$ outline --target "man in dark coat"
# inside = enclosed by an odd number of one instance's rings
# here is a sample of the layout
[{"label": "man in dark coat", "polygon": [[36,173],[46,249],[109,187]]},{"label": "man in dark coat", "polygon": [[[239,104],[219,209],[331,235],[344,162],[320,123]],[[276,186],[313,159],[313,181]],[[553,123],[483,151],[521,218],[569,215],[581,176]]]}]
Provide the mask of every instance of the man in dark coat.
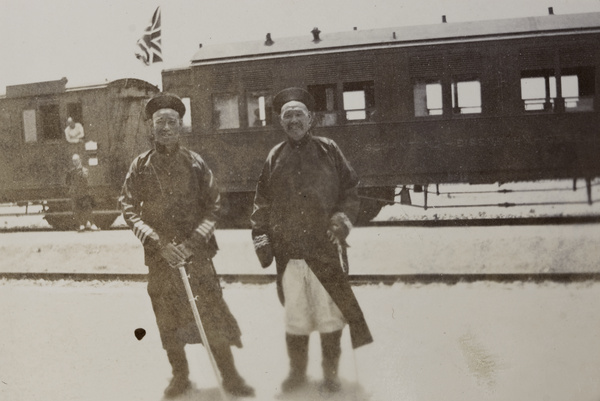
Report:
[{"label": "man in dark coat", "polygon": [[164,394],[169,398],[182,394],[191,387],[184,345],[202,342],[177,265],[185,263],[193,293],[197,298],[196,303],[209,345],[222,376],[224,389],[229,393],[238,396],[254,396],[254,389],[247,385],[236,369],[230,346],[242,347],[240,329],[223,298],[222,291],[212,260],[218,249],[214,232],[220,206],[219,191],[211,171],[199,155],[179,145],[185,106],[176,95],[161,93],[150,99],[145,108],[147,118],[152,120],[154,148],[138,156],[131,165],[123,186],[120,202],[125,220],[144,246],[145,263],[148,267],[148,290],[157,322],[163,347],[172,367],[173,377]]},{"label": "man in dark coat", "polygon": [[93,209],[94,201],[90,191],[88,179],[89,179],[89,172],[87,168],[83,166],[81,159],[79,154],[73,154],[72,159],[73,166],[67,174],[66,181],[68,188],[68,192],[72,200],[72,207],[74,215],[74,219],[78,227],[78,231],[82,232],[88,227],[92,230],[99,230],[94,222],[93,213]]},{"label": "man in dark coat", "polygon": [[314,100],[308,92],[299,88],[288,88],[277,94],[273,100],[274,109],[280,113],[280,122],[288,138],[270,151],[258,181],[252,217],[252,234],[256,252],[263,267],[267,267],[276,259],[278,295],[285,308],[286,322],[286,342],[290,363],[290,373],[282,385],[283,392],[289,392],[303,385],[306,380],[306,373],[309,335],[313,330],[320,333],[322,347],[323,389],[333,392],[338,391],[340,386],[337,371],[341,352],[340,341],[343,326],[348,323],[354,349],[373,341],[362,312],[349,284],[347,275],[346,238],[358,214],[359,202],[357,191],[358,177],[334,141],[312,135],[310,129],[313,119]]}]

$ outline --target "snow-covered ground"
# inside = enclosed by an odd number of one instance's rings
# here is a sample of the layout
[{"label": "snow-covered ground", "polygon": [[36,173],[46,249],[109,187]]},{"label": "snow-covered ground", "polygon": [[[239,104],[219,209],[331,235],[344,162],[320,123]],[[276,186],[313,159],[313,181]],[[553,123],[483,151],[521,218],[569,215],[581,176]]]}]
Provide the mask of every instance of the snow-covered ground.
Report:
[{"label": "snow-covered ground", "polygon": [[[309,374],[313,380],[305,391],[289,396],[279,395],[279,386],[287,372],[282,309],[276,297],[275,285],[224,284],[224,294],[243,331],[244,349],[234,350],[239,370],[257,391],[257,400],[410,401],[600,400],[600,282],[540,283],[479,281],[475,283],[366,285],[354,287],[376,342],[352,352],[346,328],[344,332],[341,371],[344,391],[333,396],[317,392],[320,376],[319,336],[311,336]],[[169,365],[161,345],[144,282],[88,282],[0,279],[0,401],[159,400],[170,377]],[[600,231],[597,224],[553,226],[439,227],[371,227],[354,229],[349,237],[351,274],[427,274],[600,272]],[[141,248],[132,232],[121,230],[78,234],[74,232],[0,233],[0,272],[145,273]],[[539,205],[554,202],[586,202],[585,189],[568,190],[573,183],[562,182],[562,190],[526,194],[529,205],[516,208],[435,208],[431,206],[520,202],[500,194],[456,194],[469,186],[453,186],[453,194],[429,195],[429,210],[400,205],[385,207],[376,220],[471,218],[578,215],[600,215],[598,185],[593,188],[595,204]],[[253,252],[249,230],[216,230],[221,249],[214,262],[219,273],[274,273],[274,267],[262,271]],[[219,401],[219,392],[203,347],[188,346],[191,374],[197,388],[181,400]],[[48,226],[39,215],[20,217],[0,217],[0,227]],[[139,342],[133,334],[136,328],[144,328],[148,334]],[[414,203],[422,203],[421,195],[411,193]]]},{"label": "snow-covered ground", "polygon": [[[600,239],[600,231],[593,225],[497,227],[469,227],[468,231],[457,227],[432,228],[428,227],[356,227],[349,237],[351,274],[535,273],[598,272],[600,267],[596,262],[599,256],[596,245]],[[50,228],[41,214],[27,216],[0,216],[0,272],[75,273],[146,273],[141,246],[129,230],[114,230],[80,234],[73,232],[44,232],[2,233],[1,228],[29,227]],[[399,204],[384,207],[377,217],[376,221],[466,219],[561,216],[600,216],[600,187],[596,181],[592,190],[594,202],[591,206],[586,203],[585,187],[572,191],[572,181],[506,184],[501,189],[526,189],[532,192],[489,193],[499,187],[492,185],[471,187],[467,185],[441,186],[439,195],[430,194],[428,210]],[[259,274],[273,272],[260,269],[254,253],[248,230],[217,230],[217,237],[221,250],[214,261],[221,274]],[[528,206],[510,207],[450,207],[468,204],[498,204],[506,202],[518,203],[529,202]],[[510,263],[506,263],[505,256],[507,252],[518,254]],[[412,193],[413,203],[422,202],[421,194]],[[120,217],[114,226],[127,227]],[[554,202],[575,202],[559,205],[547,205]],[[13,212],[23,212],[24,208],[12,207]]]},{"label": "snow-covered ground", "polygon": [[[440,195],[436,195],[436,187],[432,185],[428,187],[428,209],[424,209],[424,194],[410,191],[412,206],[400,204],[400,196],[396,197],[396,204],[384,207],[373,221],[411,221],[432,220],[531,217],[600,215],[600,179],[592,180],[592,205],[588,205],[585,183],[582,179],[577,181],[576,190],[573,190],[573,180],[566,180],[479,185],[457,184],[440,185]],[[0,229],[15,228],[51,228],[43,218],[40,206],[30,206],[27,211],[31,216],[0,216]],[[25,207],[9,206],[0,207],[0,214],[26,213]],[[124,220],[119,216],[112,227],[125,227]],[[512,203],[519,206],[499,206]],[[504,193],[498,191],[509,191]]]},{"label": "snow-covered ground", "polygon": [[[350,273],[354,275],[477,274],[595,273],[600,273],[600,248],[600,231],[597,224],[573,224],[569,225],[469,227],[358,227],[353,229],[348,239],[349,245]],[[0,233],[0,273],[145,274],[147,270],[143,261],[143,248],[130,230],[111,230],[96,232],[34,232]],[[216,235],[220,250],[214,260],[218,274],[275,274],[275,268],[262,269],[254,252],[250,230],[217,230]]]},{"label": "snow-covered ground", "polygon": [[[475,282],[452,285],[436,284],[365,285],[354,288],[376,342],[352,352],[345,328],[340,373],[343,383],[342,393],[333,396],[319,393],[316,386],[321,377],[319,336],[311,336],[309,370],[311,384],[305,391],[285,397],[280,394],[280,384],[287,374],[287,359],[284,342],[283,311],[277,300],[274,284],[258,285],[227,284],[224,288],[225,297],[243,332],[244,349],[233,349],[238,368],[248,382],[256,388],[257,400],[410,401],[504,401],[508,400],[555,401],[597,401],[600,397],[600,326],[598,315],[600,307],[600,282],[557,284]],[[160,342],[144,283],[0,280],[0,302],[2,306],[0,352],[0,399],[10,401],[136,401],[160,400],[170,377],[170,368]],[[211,401],[220,399],[215,378],[204,350],[200,345],[186,347],[196,389],[181,400]],[[136,328],[144,328],[148,333],[140,342],[133,336]]]}]

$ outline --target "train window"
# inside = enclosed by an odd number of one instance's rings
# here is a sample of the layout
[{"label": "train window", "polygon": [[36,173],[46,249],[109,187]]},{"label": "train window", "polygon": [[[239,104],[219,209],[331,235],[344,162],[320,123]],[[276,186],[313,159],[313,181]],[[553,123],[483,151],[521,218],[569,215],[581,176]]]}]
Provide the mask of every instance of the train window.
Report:
[{"label": "train window", "polygon": [[63,138],[63,133],[61,128],[61,124],[59,112],[59,106],[56,104],[48,104],[46,105],[41,105],[39,109],[40,118],[41,122],[41,135],[43,140],[59,140]]},{"label": "train window", "polygon": [[369,120],[374,108],[374,81],[367,81],[363,82],[359,82],[343,83],[343,101],[346,121],[352,121]]},{"label": "train window", "polygon": [[336,84],[324,84],[322,85],[309,85],[307,88],[308,92],[312,95],[315,100],[315,126],[332,126],[337,124],[337,109],[335,100]]},{"label": "train window", "polygon": [[561,70],[561,94],[564,101],[566,112],[594,111],[594,106],[593,102],[595,93],[595,72],[593,67],[581,67],[579,68],[570,68]]},{"label": "train window", "polygon": [[23,110],[23,118],[24,138],[26,143],[35,142],[37,141],[37,129],[36,114],[36,110],[29,109],[31,110]]},{"label": "train window", "polygon": [[457,80],[453,81],[451,86],[452,98],[452,109],[454,114],[476,114],[482,112],[481,91],[481,86],[480,82],[477,78],[476,80]]},{"label": "train window", "polygon": [[240,127],[239,112],[239,100],[237,94],[227,93],[222,94],[213,94],[213,124],[216,129],[234,129]]},{"label": "train window", "polygon": [[414,94],[415,116],[419,117],[435,115],[443,115],[442,98],[442,86],[440,80],[435,81],[419,81],[415,82],[413,90]]},{"label": "train window", "polygon": [[192,130],[191,106],[191,101],[189,97],[182,97],[181,99],[186,109],[186,112],[183,117],[183,130],[184,134],[188,135],[191,134]]},{"label": "train window", "polygon": [[84,123],[82,119],[82,107],[80,103],[68,103],[67,106],[67,117],[71,117],[75,122],[80,122],[78,123],[84,124]]},{"label": "train window", "polygon": [[248,121],[248,127],[263,127],[272,124],[272,96],[265,91],[254,91],[247,93],[246,98]]},{"label": "train window", "polygon": [[521,76],[521,97],[525,111],[550,111],[554,109],[555,101],[557,95],[556,84],[556,79],[553,70],[534,70],[530,71],[522,71]]}]

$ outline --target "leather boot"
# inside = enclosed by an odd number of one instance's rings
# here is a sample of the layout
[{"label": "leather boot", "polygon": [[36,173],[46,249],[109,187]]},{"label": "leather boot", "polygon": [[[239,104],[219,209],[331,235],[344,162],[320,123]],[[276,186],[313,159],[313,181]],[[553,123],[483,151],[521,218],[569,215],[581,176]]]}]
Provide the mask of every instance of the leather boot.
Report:
[{"label": "leather boot", "polygon": [[244,379],[239,374],[235,366],[232,352],[230,346],[227,344],[215,344],[211,349],[216,363],[220,371],[223,380],[222,384],[225,391],[230,394],[237,397],[255,397],[255,390],[250,386],[246,384]]},{"label": "leather boot", "polygon": [[338,369],[341,352],[340,342],[341,338],[342,330],[329,333],[320,333],[322,352],[322,364],[324,380],[321,386],[322,389],[328,392],[336,392],[340,390],[341,384],[338,375]]},{"label": "leather boot", "polygon": [[306,372],[308,360],[308,350],[309,336],[303,335],[293,335],[286,332],[286,342],[287,350],[290,361],[290,371],[288,376],[282,384],[282,392],[286,393],[294,390],[303,385],[306,381]]},{"label": "leather boot", "polygon": [[174,398],[184,393],[191,388],[191,383],[189,380],[189,371],[188,364],[184,348],[180,348],[166,349],[168,358],[172,368],[173,377],[164,392],[165,398]]}]

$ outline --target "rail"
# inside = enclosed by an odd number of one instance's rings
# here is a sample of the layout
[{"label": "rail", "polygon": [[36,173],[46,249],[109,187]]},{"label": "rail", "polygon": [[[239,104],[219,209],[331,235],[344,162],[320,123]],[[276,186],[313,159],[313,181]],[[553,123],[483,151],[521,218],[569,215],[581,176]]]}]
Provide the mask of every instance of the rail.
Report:
[{"label": "rail", "polygon": [[[94,215],[107,215],[120,214],[121,210],[116,209],[112,209],[98,210],[94,209],[93,211]],[[44,214],[47,216],[69,216],[73,214],[71,211],[65,211],[63,212],[48,212]]]},{"label": "rail", "polygon": [[[362,199],[373,200],[385,204],[401,204],[405,206],[423,209],[425,210],[430,209],[458,208],[481,207],[506,207],[504,208],[520,206],[545,206],[568,205],[587,205],[590,203],[586,201],[572,201],[550,202],[527,202],[519,203],[513,202],[493,203],[471,204],[445,205],[430,206],[432,205],[407,204],[400,201],[385,199],[381,198],[365,196],[358,196]],[[598,199],[593,199],[592,202],[598,201]]]},{"label": "rail", "polygon": [[565,225],[600,224],[600,215],[581,215],[579,216],[570,216],[508,217],[500,218],[492,217],[480,218],[450,219],[399,220],[372,221],[365,225],[371,227],[481,227],[504,226],[512,226]]},{"label": "rail", "polygon": [[[558,273],[486,274],[407,274],[403,275],[393,274],[363,275],[348,275],[350,284],[354,286],[371,285],[392,285],[397,283],[412,284],[434,284],[438,283],[450,285],[483,281],[504,282],[530,282],[534,283],[549,282],[569,283],[573,282],[600,281],[600,273],[590,272],[578,272],[574,273]],[[109,281],[142,282],[147,281],[147,274],[73,273],[0,273],[0,280],[42,280],[51,281],[68,280],[81,282],[92,281]],[[241,284],[264,285],[271,284],[276,281],[276,274],[218,274],[221,282],[227,284],[237,283]]]},{"label": "rail", "polygon": [[[37,215],[54,216],[65,216],[72,215],[72,211],[50,212],[47,210],[51,204],[72,202],[71,198],[59,198],[57,199],[20,201],[5,203],[0,203],[0,209],[9,208],[19,209],[21,211],[9,212],[1,212],[0,217],[6,217],[10,216],[14,217],[23,216],[33,216]],[[101,215],[119,214],[122,212],[117,209],[94,209],[93,213]],[[38,207],[34,212],[29,210],[33,207]],[[25,208],[24,212],[21,208]]]},{"label": "rail", "polygon": [[[3,216],[20,216],[39,215],[46,214],[48,208],[50,203],[64,203],[72,201],[70,198],[58,198],[56,199],[34,200],[20,201],[0,203],[0,208],[18,208],[20,209],[25,208],[25,212],[16,212],[6,213],[4,212],[0,213],[0,217]],[[29,209],[31,207],[37,207],[35,206],[42,208],[34,212],[30,212]]]},{"label": "rail", "polygon": [[[427,210],[430,209],[474,208],[495,207],[507,208],[521,206],[531,207],[536,206],[580,205],[591,205],[599,200],[592,197],[592,189],[595,187],[600,187],[600,182],[591,182],[586,179],[587,201],[568,201],[536,202],[506,202],[484,203],[470,203],[446,205],[428,205],[428,195],[440,195],[453,196],[457,195],[510,194],[542,192],[572,192],[577,190],[576,180],[574,180],[572,189],[563,187],[557,188],[515,189],[507,189],[476,191],[451,191],[443,192],[439,191],[439,185],[436,185],[436,191],[429,191],[426,184],[424,189],[416,185],[412,187],[404,186],[402,190],[395,194],[394,200],[387,199],[362,195],[359,198],[378,202],[385,205],[396,204]],[[403,191],[412,189],[413,193],[423,193],[424,197],[424,204],[413,204],[412,200],[403,199]],[[399,196],[400,200],[395,200]]]}]

